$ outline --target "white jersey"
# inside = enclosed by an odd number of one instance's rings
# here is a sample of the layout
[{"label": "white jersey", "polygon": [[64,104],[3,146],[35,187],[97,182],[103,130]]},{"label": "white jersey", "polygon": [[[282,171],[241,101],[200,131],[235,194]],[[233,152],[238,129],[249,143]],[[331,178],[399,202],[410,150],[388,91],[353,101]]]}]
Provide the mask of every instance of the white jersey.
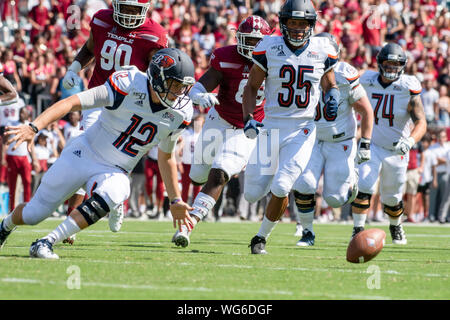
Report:
[{"label": "white jersey", "polygon": [[[12,156],[28,156],[29,154],[27,147],[27,143],[22,143],[18,146],[16,150],[13,151],[12,149],[16,144],[16,142],[12,142],[8,147],[6,154]],[[17,121],[9,123],[9,125],[14,126],[18,126],[29,123],[29,121],[26,121],[23,123],[19,121]],[[12,135],[11,138],[15,136],[13,135]]]},{"label": "white jersey", "polygon": [[135,67],[116,72],[110,76],[105,84],[109,94],[109,103],[103,109],[98,119],[84,134],[85,138],[94,152],[107,163],[111,164],[127,172],[131,172],[142,156],[146,155],[153,146],[158,145],[161,150],[168,153],[173,152],[177,138],[181,132],[191,121],[193,110],[191,100],[185,107],[180,110],[164,107],[151,101],[149,89],[150,82],[146,74],[140,71]]},{"label": "white jersey", "polygon": [[415,76],[403,75],[386,87],[382,86],[379,79],[379,72],[371,71],[367,71],[360,77],[360,82],[366,91],[374,112],[374,122],[372,138],[372,142],[377,145],[389,150],[393,150],[401,137],[406,138],[410,136],[410,126],[412,122],[410,115],[407,110],[411,96],[420,94],[422,88],[420,82]]},{"label": "white jersey", "polygon": [[320,81],[323,75],[338,62],[337,52],[328,39],[323,37],[311,37],[305,45],[294,53],[286,44],[282,36],[265,36],[258,44],[253,52],[253,62],[266,72],[265,91],[266,102],[264,107],[265,119],[292,119],[296,120],[300,119],[313,120],[316,106],[320,96]]},{"label": "white jersey", "polygon": [[23,99],[19,98],[17,98],[19,99],[15,102],[11,104],[0,105],[0,111],[1,109],[0,116],[0,126],[6,126],[10,125],[15,122],[19,121],[19,117],[20,109],[23,107],[25,107],[25,103]]},{"label": "white jersey", "polygon": [[326,115],[324,105],[324,94],[323,92],[316,108],[316,114],[315,118],[317,131],[316,136],[318,140],[332,142],[342,141],[353,138],[356,134],[357,124],[355,113],[351,105],[365,95],[364,89],[359,84],[359,74],[357,70],[346,62],[338,62],[334,68],[336,82],[339,88],[340,96],[339,106],[337,116],[329,119]]}]

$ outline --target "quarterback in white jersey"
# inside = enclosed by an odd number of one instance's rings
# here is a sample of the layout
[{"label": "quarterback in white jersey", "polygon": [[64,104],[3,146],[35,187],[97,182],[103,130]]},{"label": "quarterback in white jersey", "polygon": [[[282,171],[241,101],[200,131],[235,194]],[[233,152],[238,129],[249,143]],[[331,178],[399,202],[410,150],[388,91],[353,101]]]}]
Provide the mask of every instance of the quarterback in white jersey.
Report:
[{"label": "quarterback in white jersey", "polygon": [[[294,184],[294,194],[301,224],[303,228],[302,237],[298,242],[297,246],[309,246],[314,245],[315,235],[313,231],[313,222],[315,207],[315,194],[323,171],[324,176],[323,197],[327,204],[336,208],[353,201],[358,193],[357,185],[358,179],[355,168],[357,122],[355,115],[355,110],[361,114],[361,138],[358,154],[358,162],[370,160],[370,150],[366,148],[372,135],[373,117],[372,108],[365,92],[359,82],[359,73],[355,68],[344,62],[338,62],[334,68],[335,76],[340,92],[339,108],[336,116],[328,118],[323,110],[324,102],[321,98],[317,104],[315,120],[316,128],[316,139],[310,160],[305,170]],[[338,45],[333,35],[326,33],[321,33],[314,37],[327,37],[339,51]]]},{"label": "quarterback in white jersey", "polygon": [[[243,114],[245,121],[244,133],[250,138],[258,136],[257,145],[253,152],[245,171],[244,198],[250,202],[256,202],[270,191],[272,196],[259,232],[251,241],[250,247],[253,254],[265,254],[266,239],[286,209],[288,202],[288,195],[301,172],[305,169],[310,157],[316,134],[314,121],[315,109],[321,94],[320,86],[325,94],[325,112],[328,117],[334,117],[337,113],[339,97],[339,90],[336,83],[333,68],[338,60],[338,53],[328,38],[311,37],[317,18],[312,2],[308,0],[287,0],[280,9],[279,15],[280,27],[284,36],[265,36],[253,50],[253,64],[243,97]],[[253,118],[258,90],[265,79],[266,103],[264,107],[265,117],[262,123]],[[263,125],[265,130],[258,134]],[[270,154],[269,162],[265,158]]]},{"label": "quarterback in white jersey", "polygon": [[156,144],[159,148],[158,161],[171,205],[171,210],[175,225],[177,221],[180,229],[182,224],[190,225],[191,219],[187,211],[192,209],[181,200],[178,184],[176,161],[173,154],[177,138],[189,123],[193,113],[192,104],[187,94],[194,81],[194,67],[192,61],[187,54],[177,49],[163,49],[154,54],[146,75],[133,67],[112,74],[106,83],[58,102],[48,109],[29,125],[7,128],[6,134],[17,134],[10,141],[17,141],[16,145],[26,142],[30,143],[38,131],[49,123],[64,116],[67,112],[96,107],[100,105],[105,106],[97,122],[62,151],[61,156],[44,176],[36,193],[29,203],[19,205],[0,224],[0,246],[17,225],[34,225],[49,217],[60,204],[82,186],[86,186],[91,197],[71,212],[70,216],[51,233],[31,245],[30,256],[40,258],[59,258],[52,250],[52,245],[93,224],[103,217],[112,209],[128,198],[130,193],[129,174],[140,159]]},{"label": "quarterback in white jersey", "polygon": [[[404,211],[402,199],[410,148],[424,136],[427,127],[422,103],[420,98],[421,86],[417,78],[403,74],[407,59],[405,54],[400,46],[392,42],[383,47],[377,57],[379,72],[367,71],[362,75],[360,81],[366,91],[374,112],[374,124],[371,149],[371,159],[359,166],[359,192],[352,206],[354,224],[353,235],[363,230],[367,212],[370,206],[371,195],[375,192],[375,182],[380,176],[380,195],[384,212],[389,216],[391,237],[394,244],[406,244],[407,240],[401,224],[401,217]],[[413,124],[413,130],[409,129]]]}]

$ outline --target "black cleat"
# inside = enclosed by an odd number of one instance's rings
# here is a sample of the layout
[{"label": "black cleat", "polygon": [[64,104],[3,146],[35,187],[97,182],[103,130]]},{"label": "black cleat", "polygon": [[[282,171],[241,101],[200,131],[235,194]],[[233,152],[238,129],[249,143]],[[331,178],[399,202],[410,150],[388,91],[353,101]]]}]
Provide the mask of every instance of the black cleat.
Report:
[{"label": "black cleat", "polygon": [[312,232],[307,229],[305,229],[302,234],[302,238],[297,242],[297,246],[303,247],[312,246],[314,245],[315,240],[315,236]]},{"label": "black cleat", "polygon": [[12,232],[17,228],[15,227],[10,231],[6,231],[3,227],[3,220],[0,225],[0,249],[3,248],[4,244],[5,244],[6,240],[11,233]]},{"label": "black cleat", "polygon": [[354,226],[352,235],[351,239],[352,238],[357,234],[362,231],[364,231],[364,227],[355,227]]},{"label": "black cleat", "polygon": [[267,252],[265,249],[266,240],[265,239],[258,236],[254,236],[251,240],[249,247],[251,247],[251,253],[254,254],[267,254]]},{"label": "black cleat", "polygon": [[405,245],[407,244],[407,240],[402,225],[394,226],[395,225],[390,225],[389,227],[392,239],[392,243],[395,244]]}]

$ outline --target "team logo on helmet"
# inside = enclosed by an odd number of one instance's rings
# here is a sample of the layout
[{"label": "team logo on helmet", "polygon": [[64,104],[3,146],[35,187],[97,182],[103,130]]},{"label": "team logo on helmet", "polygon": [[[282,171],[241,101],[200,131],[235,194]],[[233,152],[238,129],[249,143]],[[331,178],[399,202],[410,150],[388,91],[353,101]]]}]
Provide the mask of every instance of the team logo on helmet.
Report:
[{"label": "team logo on helmet", "polygon": [[176,62],[174,58],[166,54],[162,55],[158,55],[154,58],[153,62],[161,68],[168,69],[176,65]]}]

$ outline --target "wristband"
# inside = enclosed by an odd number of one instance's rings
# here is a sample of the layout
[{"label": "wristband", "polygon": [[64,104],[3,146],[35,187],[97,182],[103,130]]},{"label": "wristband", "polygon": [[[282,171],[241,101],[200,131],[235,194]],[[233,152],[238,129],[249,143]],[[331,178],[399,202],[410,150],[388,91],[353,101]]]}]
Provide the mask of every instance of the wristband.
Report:
[{"label": "wristband", "polygon": [[177,198],[173,199],[170,203],[170,205],[176,204],[177,203],[181,201],[183,199],[179,198]]},{"label": "wristband", "polygon": [[29,125],[36,134],[40,131],[39,130],[34,124],[30,122]]}]

